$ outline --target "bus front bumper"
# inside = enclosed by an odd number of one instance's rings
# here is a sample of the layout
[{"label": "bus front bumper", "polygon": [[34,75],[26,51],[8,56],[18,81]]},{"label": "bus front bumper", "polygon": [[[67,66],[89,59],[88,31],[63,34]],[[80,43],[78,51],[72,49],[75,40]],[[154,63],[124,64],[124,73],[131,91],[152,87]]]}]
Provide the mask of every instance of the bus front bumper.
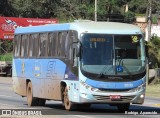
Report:
[{"label": "bus front bumper", "polygon": [[[98,94],[94,94],[80,93],[80,102],[83,103],[106,103],[110,104],[119,103],[126,103],[139,104],[143,104],[145,96],[145,89],[139,92],[127,93],[119,92],[121,93],[110,93],[112,92],[108,93]],[[120,99],[111,99],[111,96],[117,96],[115,95],[120,96]]]}]

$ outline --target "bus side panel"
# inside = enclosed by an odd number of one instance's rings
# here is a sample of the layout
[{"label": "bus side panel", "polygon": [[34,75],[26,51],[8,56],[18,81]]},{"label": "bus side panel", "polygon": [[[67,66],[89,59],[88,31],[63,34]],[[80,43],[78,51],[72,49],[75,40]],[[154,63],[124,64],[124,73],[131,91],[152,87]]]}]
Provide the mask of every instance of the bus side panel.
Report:
[{"label": "bus side panel", "polygon": [[45,70],[41,69],[43,68],[41,63],[40,59],[25,59],[24,62],[25,67],[24,67],[25,69],[25,73],[24,77],[29,81],[31,81],[33,90],[33,96],[36,97],[43,98],[44,96],[44,91],[45,93],[44,89],[45,87],[44,83],[45,79],[44,81],[44,75],[43,77]]},{"label": "bus side panel", "polygon": [[33,89],[33,96],[35,97],[48,99],[61,100],[61,94],[60,81],[65,78],[64,77],[66,65],[65,63],[59,60],[55,59],[26,59],[25,62],[25,71],[26,69],[25,74],[26,79],[30,79],[32,83]]},{"label": "bus side panel", "polygon": [[61,92],[60,83],[64,78],[66,68],[66,64],[63,62],[59,60],[55,59],[15,59],[13,62],[13,85],[14,91],[20,95],[25,96],[27,96],[26,95],[27,82],[26,84],[27,78],[30,82],[31,81],[33,88],[33,95],[34,97],[50,99],[59,100],[61,100]]},{"label": "bus side panel", "polygon": [[22,96],[26,96],[26,80],[24,76],[22,74],[23,72],[22,67],[23,69],[22,60],[20,59],[13,59],[12,66],[13,64],[12,69],[13,71],[12,72],[13,86],[13,88],[14,92],[15,92],[20,95]]},{"label": "bus side panel", "polygon": [[55,80],[49,79],[46,81],[45,82],[46,86],[45,87],[46,93],[45,91],[45,96],[43,96],[43,98],[46,97],[44,98],[55,100],[61,100],[61,93],[60,84],[59,80]]},{"label": "bus side panel", "polygon": [[[66,64],[63,62],[59,60],[55,59],[51,60],[43,62],[43,63],[47,62],[48,63],[42,65],[47,65],[46,72],[45,85],[45,97],[46,95],[48,99],[61,100],[61,92],[60,83],[62,79],[63,81],[64,77],[64,76],[66,68]],[[45,68],[44,66],[43,68]]]}]

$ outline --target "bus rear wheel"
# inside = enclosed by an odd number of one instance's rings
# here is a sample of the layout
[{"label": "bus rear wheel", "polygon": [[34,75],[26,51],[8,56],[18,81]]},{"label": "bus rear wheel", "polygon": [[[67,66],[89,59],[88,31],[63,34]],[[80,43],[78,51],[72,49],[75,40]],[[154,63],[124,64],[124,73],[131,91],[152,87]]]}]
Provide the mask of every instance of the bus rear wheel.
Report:
[{"label": "bus rear wheel", "polygon": [[33,92],[32,83],[30,82],[28,82],[27,87],[27,100],[28,106],[34,106],[39,105],[37,103],[37,99],[33,97]]},{"label": "bus rear wheel", "polygon": [[66,110],[74,110],[72,109],[76,106],[69,100],[68,91],[67,87],[66,86],[63,93],[63,98],[64,106]]}]

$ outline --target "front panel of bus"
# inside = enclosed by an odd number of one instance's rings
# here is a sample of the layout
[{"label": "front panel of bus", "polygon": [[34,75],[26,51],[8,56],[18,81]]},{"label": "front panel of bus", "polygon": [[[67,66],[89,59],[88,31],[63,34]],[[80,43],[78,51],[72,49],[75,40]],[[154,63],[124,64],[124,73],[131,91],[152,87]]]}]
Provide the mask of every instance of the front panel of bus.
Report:
[{"label": "front panel of bus", "polygon": [[122,102],[126,103],[130,102],[138,104],[142,104],[144,101],[145,92],[146,72],[146,63],[144,41],[141,34],[114,35],[104,34],[91,34],[87,33],[82,35],[81,40],[81,49],[79,79],[80,77],[80,98],[81,102],[99,102],[118,103],[122,103]]}]

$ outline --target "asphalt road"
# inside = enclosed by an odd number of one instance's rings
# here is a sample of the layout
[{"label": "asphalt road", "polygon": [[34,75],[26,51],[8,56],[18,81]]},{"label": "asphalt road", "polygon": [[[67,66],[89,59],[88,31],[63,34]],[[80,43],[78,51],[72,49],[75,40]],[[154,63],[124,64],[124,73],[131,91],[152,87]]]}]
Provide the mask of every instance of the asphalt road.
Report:
[{"label": "asphalt road", "polygon": [[[66,111],[62,105],[61,102],[53,101],[47,101],[45,106],[43,107],[28,107],[27,105],[26,98],[22,98],[22,97],[14,93],[12,89],[12,81],[10,77],[4,78],[5,77],[0,77],[0,118],[2,115],[2,110],[7,109],[14,111],[12,110],[22,111],[20,112],[27,110],[38,111],[36,110],[41,111],[41,114],[46,115],[50,115],[46,117],[52,117],[53,115],[59,118],[60,117],[65,117],[73,118],[71,117],[84,118],[97,118],[102,117],[100,118],[105,118],[106,116],[114,118],[115,117],[120,117],[118,118],[131,116],[133,117],[137,115],[139,116],[137,117],[159,117],[160,113],[160,98],[158,98],[146,97],[145,101],[143,105],[132,105],[131,104],[130,109],[128,112],[122,113],[119,112],[116,107],[107,105],[105,104],[98,104],[92,105],[90,109],[80,109],[73,111]],[[145,115],[143,115],[141,114],[145,114]],[[148,115],[146,115],[146,114],[150,114]]]}]

